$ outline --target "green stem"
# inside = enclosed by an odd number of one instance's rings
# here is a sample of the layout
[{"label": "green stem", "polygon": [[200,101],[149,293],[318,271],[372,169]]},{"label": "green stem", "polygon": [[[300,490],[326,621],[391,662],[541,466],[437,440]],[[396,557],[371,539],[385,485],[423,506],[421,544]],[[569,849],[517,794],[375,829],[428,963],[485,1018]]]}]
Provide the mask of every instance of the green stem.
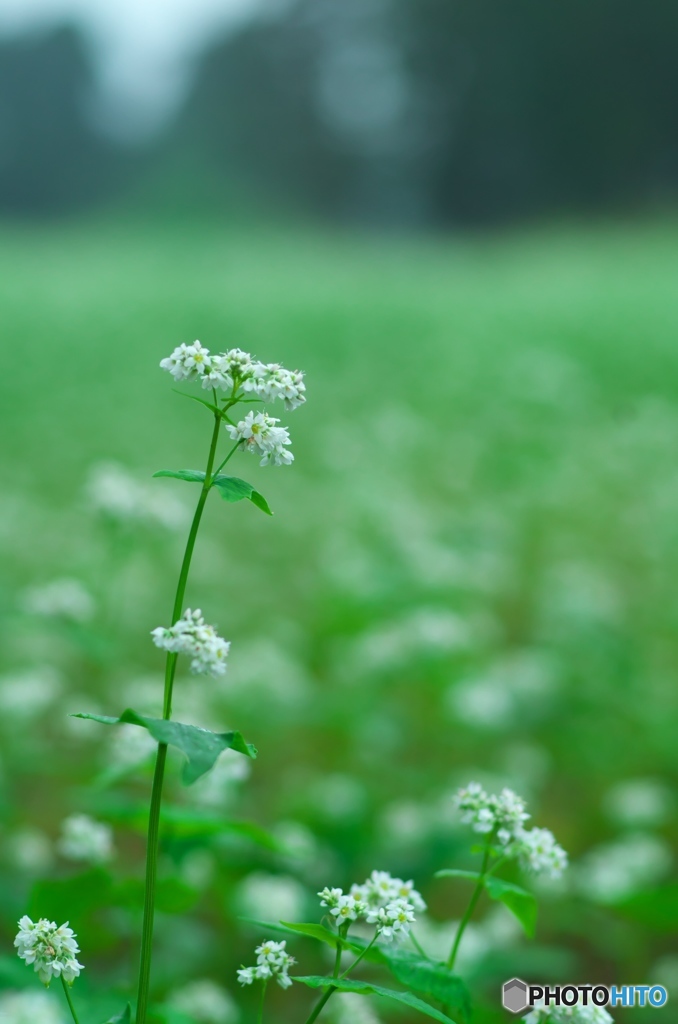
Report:
[{"label": "green stem", "polygon": [[[156,760],[150,803],[147,843],[145,889],[136,1019],[136,1024],[146,1024],[149,992],[153,937],[160,815],[167,748],[166,744],[159,744]],[[203,484],[189,533],[176,591],[172,615],[172,626],[181,617],[191,561],[202,516],[212,482],[212,473],[219,437],[221,418],[215,415],[215,422]],[[163,718],[168,721],[171,717],[173,687],[178,654],[167,652],[163,709]]]},{"label": "green stem", "polygon": [[[341,961],[341,957],[343,950],[343,939],[346,938],[350,924],[348,921],[342,928],[336,947],[336,953],[333,973],[332,977],[336,979],[339,975]],[[305,1024],[311,1024],[315,1021],[330,998],[336,990],[336,987],[330,986],[325,992],[312,1011]]]},{"label": "green stem", "polygon": [[355,968],[361,961],[375,943],[379,933],[376,932],[369,944],[365,947],[356,959],[342,975],[341,975],[339,980],[345,979]]},{"label": "green stem", "polygon": [[257,1020],[257,1024],[262,1024],[264,1007],[267,985],[267,980],[264,980],[262,987],[262,992],[259,1007],[258,1017]]},{"label": "green stem", "polygon": [[411,929],[410,934],[410,938],[417,951],[418,951],[425,960],[430,960],[429,956],[423,948],[416,937],[413,931]]},{"label": "green stem", "polygon": [[68,1004],[69,1008],[75,1024],[79,1024],[78,1019],[71,996],[70,992],[69,987],[66,983],[62,974],[61,976],[61,980],[63,988]]},{"label": "green stem", "polygon": [[447,963],[447,967],[450,971],[453,969],[460,943],[466,928],[471,918],[484,887],[485,878],[488,872],[488,864],[490,855],[491,837],[489,837],[485,849],[480,874],[466,911],[461,920],[457,930],[451,951]]},{"label": "green stem", "polygon": [[213,476],[216,477],[227,463],[238,448],[241,443],[242,442],[238,441],[236,443],[219,466],[214,472]]}]

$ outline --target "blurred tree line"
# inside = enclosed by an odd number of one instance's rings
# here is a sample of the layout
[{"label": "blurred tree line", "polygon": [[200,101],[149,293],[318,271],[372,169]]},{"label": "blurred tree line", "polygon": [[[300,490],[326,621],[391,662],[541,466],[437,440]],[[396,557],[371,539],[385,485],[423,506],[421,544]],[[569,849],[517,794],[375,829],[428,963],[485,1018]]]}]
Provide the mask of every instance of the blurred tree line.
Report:
[{"label": "blurred tree line", "polygon": [[128,190],[153,159],[158,177],[177,153],[192,154],[186,167],[206,169],[226,192],[236,181],[288,205],[335,219],[392,224],[479,224],[557,212],[630,209],[675,200],[678,190],[678,4],[673,0],[511,0],[298,0],[253,21],[208,47],[196,72],[191,93],[162,138],[135,152],[106,141],[89,115],[85,99],[94,82],[74,32],[0,45],[0,212],[33,214],[68,209]]}]

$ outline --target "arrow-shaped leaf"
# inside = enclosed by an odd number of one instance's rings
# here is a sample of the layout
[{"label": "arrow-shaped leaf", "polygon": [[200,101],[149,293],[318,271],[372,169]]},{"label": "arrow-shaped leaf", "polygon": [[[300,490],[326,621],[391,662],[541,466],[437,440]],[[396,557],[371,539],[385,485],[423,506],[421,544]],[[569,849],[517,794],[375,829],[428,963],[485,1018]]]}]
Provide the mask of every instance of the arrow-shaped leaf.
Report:
[{"label": "arrow-shaped leaf", "polygon": [[516,917],[529,937],[533,937],[535,932],[537,913],[537,902],[534,895],[518,886],[490,875],[485,878],[485,888],[492,899],[502,902]]},{"label": "arrow-shaped leaf", "polygon": [[176,722],[142,716],[131,709],[126,709],[119,718],[85,713],[74,714],[72,717],[96,721],[106,725],[131,724],[145,728],[158,743],[171,745],[182,751],[188,759],[182,770],[182,780],[185,785],[190,785],[212,768],[220,754],[227,749],[232,749],[254,759],[257,754],[256,748],[250,744],[246,743],[240,732],[215,733],[197,727]]},{"label": "arrow-shaped leaf", "polygon": [[437,963],[405,950],[390,946],[385,946],[379,948],[385,964],[394,976],[401,984],[446,1006],[452,1005],[460,1008],[466,1018],[470,1016],[471,1004],[468,990],[462,979],[451,972],[444,963]]},{"label": "arrow-shaped leaf", "polygon": [[160,470],[153,474],[153,478],[164,477],[170,477],[188,482],[203,483],[205,479],[205,473],[200,471],[192,470]]},{"label": "arrow-shaped leaf", "polygon": [[399,992],[365,982],[316,976],[308,976],[304,977],[294,977],[293,980],[314,989],[325,988],[333,988],[340,991],[368,995],[376,995],[402,1004],[444,1024],[456,1024],[451,1019],[427,1003],[408,992]]},{"label": "arrow-shaped leaf", "polygon": [[119,1014],[109,1019],[105,1024],[130,1024],[131,1020],[131,1005],[128,1003],[125,1009]]},{"label": "arrow-shaped leaf", "polygon": [[253,504],[269,516],[273,514],[264,497],[254,489],[252,485],[239,478],[222,475],[218,475],[213,482],[213,486],[218,488],[223,499],[229,502],[237,502],[247,497]]}]

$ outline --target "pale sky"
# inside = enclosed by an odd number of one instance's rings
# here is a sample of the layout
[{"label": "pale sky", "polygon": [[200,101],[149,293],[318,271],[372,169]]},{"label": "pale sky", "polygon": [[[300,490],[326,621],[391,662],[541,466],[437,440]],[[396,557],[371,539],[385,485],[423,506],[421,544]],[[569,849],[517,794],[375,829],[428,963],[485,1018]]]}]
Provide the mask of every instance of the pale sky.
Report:
[{"label": "pale sky", "polygon": [[217,36],[242,19],[271,3],[266,0],[0,0],[0,34],[4,35],[37,29],[69,20],[81,26],[97,56],[102,92],[102,107],[112,122],[119,121],[123,132],[131,135],[159,121],[183,95],[190,76],[194,56],[211,36]]}]

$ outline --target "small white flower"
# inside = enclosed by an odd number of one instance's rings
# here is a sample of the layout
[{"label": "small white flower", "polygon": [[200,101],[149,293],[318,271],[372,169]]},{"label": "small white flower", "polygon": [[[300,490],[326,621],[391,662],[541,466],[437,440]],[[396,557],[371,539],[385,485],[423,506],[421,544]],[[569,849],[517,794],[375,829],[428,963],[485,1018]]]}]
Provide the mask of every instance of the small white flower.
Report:
[{"label": "small white flower", "polygon": [[232,441],[240,441],[240,449],[261,456],[260,465],[289,465],[294,459],[293,454],[285,449],[291,444],[288,429],[276,426],[279,420],[262,412],[256,414],[251,410],[237,425],[226,425]]},{"label": "small white flower", "polygon": [[523,869],[536,874],[544,874],[552,878],[559,878],[567,867],[568,861],[567,853],[556,841],[552,832],[547,829],[534,828],[530,830],[524,830],[517,835],[514,848],[510,852],[517,855]]},{"label": "small white flower", "polygon": [[244,389],[255,393],[265,402],[274,401],[279,398],[283,400],[285,407],[290,412],[306,401],[303,374],[298,371],[289,371],[280,365],[274,363],[268,364],[256,363],[254,369],[254,377],[244,385]]},{"label": "small white flower", "polygon": [[352,922],[356,920],[367,911],[367,904],[354,896],[350,894],[340,896],[335,906],[330,910],[331,915],[335,917],[337,924],[347,921]]},{"label": "small white flower", "polygon": [[181,344],[174,349],[170,356],[161,361],[160,367],[170,373],[177,382],[183,380],[194,380],[210,369],[211,364],[209,354],[209,350],[204,348],[198,340],[191,345]]},{"label": "small white flower", "polygon": [[57,844],[57,848],[61,855],[71,860],[103,864],[110,860],[114,854],[112,829],[109,825],[99,822],[84,814],[76,814],[65,819],[62,824],[62,835]]},{"label": "small white flower", "polygon": [[187,609],[182,617],[171,627],[158,627],[152,631],[151,635],[156,646],[171,653],[182,653],[191,656],[191,671],[195,674],[209,674],[215,676],[223,676],[227,670],[226,660],[231,643],[219,637],[214,628],[206,624],[200,609],[193,610]]},{"label": "small white flower", "polygon": [[387,941],[398,941],[403,939],[409,934],[410,926],[415,921],[414,906],[403,899],[398,899],[389,903],[384,907],[376,908],[369,911],[367,915],[367,921],[371,924],[376,924],[378,935]]},{"label": "small white flower", "polygon": [[258,964],[254,967],[242,968],[237,972],[239,982],[243,985],[250,985],[256,980],[267,981],[273,977],[283,989],[289,988],[292,982],[288,974],[290,967],[296,963],[295,959],[286,952],[286,941],[276,942],[272,940],[267,940],[255,949]]},{"label": "small white flower", "polygon": [[479,784],[472,782],[466,787],[459,790],[455,796],[456,805],[462,813],[462,823],[471,824],[474,831],[483,834],[496,833],[495,838],[499,844],[505,846],[522,831],[524,822],[529,818],[524,801],[511,790],[506,788],[498,795],[488,795]]},{"label": "small white flower", "polygon": [[316,894],[321,898],[321,906],[325,907],[334,908],[338,905],[338,901],[344,896],[342,888],[332,888],[326,887]]},{"label": "small white flower", "polygon": [[19,931],[14,942],[18,955],[28,965],[32,964],[42,983],[48,987],[53,977],[62,977],[69,986],[84,968],[77,960],[79,949],[75,934],[67,922],[59,927],[45,918],[34,923],[27,915],[19,920]]}]

